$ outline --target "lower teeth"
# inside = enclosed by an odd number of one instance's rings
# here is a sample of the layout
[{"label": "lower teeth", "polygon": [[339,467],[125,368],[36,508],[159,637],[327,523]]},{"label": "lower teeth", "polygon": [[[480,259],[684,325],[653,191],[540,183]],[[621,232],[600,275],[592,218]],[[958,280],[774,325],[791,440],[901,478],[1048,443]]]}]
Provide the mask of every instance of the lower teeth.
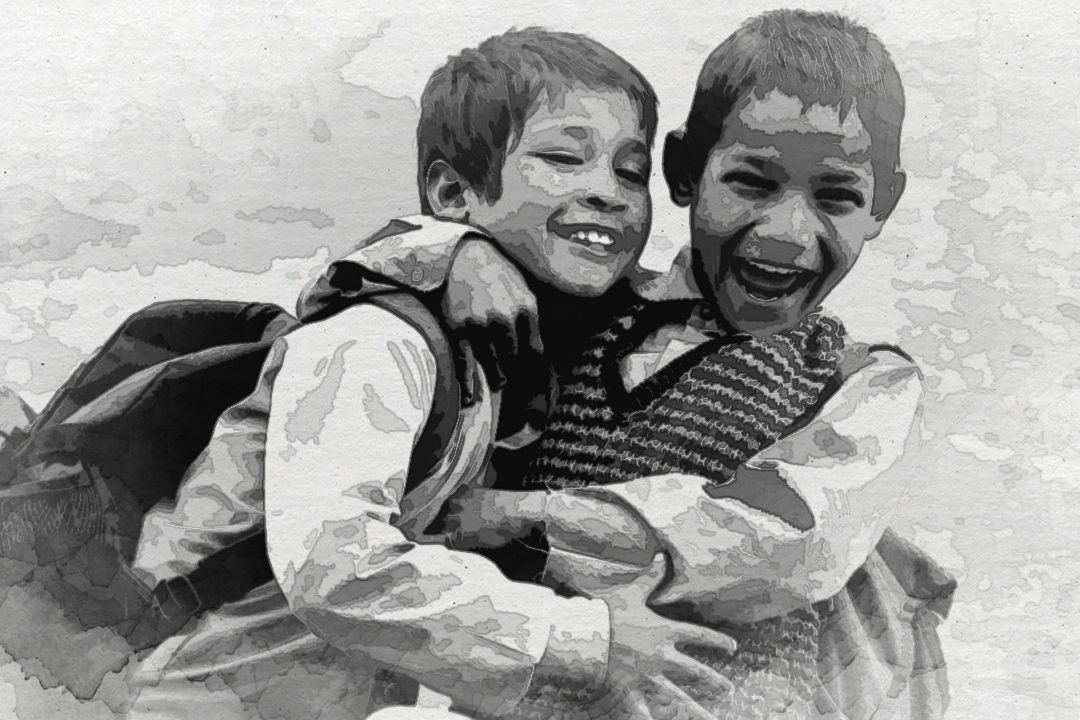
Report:
[{"label": "lower teeth", "polygon": [[[799,276],[783,276],[774,280],[781,287],[764,287],[749,278],[747,272],[739,272],[738,275],[740,283],[750,296],[758,300],[767,301],[777,300],[794,293],[801,284]],[[766,271],[759,271],[763,276]]]},{"label": "lower teeth", "polygon": [[782,292],[777,294],[767,294],[747,288],[747,294],[754,299],[762,301],[771,301],[780,299],[789,293]]}]

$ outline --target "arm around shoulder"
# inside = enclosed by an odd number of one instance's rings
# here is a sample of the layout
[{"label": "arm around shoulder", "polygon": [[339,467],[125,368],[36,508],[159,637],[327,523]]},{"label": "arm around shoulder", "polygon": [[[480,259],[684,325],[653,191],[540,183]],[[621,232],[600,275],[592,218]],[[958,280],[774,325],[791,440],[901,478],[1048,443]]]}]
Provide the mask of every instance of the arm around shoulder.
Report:
[{"label": "arm around shoulder", "polygon": [[435,361],[424,338],[406,322],[377,307],[358,306],[288,335],[281,349],[285,358],[276,382],[268,429],[266,495],[269,552],[276,574],[294,612],[319,636],[341,648],[400,668],[463,705],[496,712],[512,706],[524,693],[540,660],[564,674],[604,675],[609,620],[604,602],[561,598],[544,587],[508,581],[493,563],[478,555],[411,541],[396,527],[412,448],[432,406]]},{"label": "arm around shoulder", "polygon": [[[690,605],[702,616],[745,622],[773,616],[836,594],[869,555],[903,499],[911,478],[900,460],[917,445],[922,381],[916,366],[892,352],[876,352],[850,376],[811,422],[740,466],[735,481],[751,491],[729,491],[709,485],[700,477],[673,475],[640,478],[624,484],[576,490],[574,495],[590,505],[603,504],[614,518],[605,524],[632,529],[620,554],[639,564],[658,545],[670,556],[669,578],[653,599],[653,603]],[[573,554],[589,547],[577,533],[554,534],[550,539],[561,568],[574,568]]]}]

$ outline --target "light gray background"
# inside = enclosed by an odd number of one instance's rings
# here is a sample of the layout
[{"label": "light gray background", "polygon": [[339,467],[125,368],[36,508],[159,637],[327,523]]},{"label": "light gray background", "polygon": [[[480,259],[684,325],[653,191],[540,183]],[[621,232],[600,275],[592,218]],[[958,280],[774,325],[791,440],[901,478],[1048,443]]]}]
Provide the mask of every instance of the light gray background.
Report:
[{"label": "light gray background", "polygon": [[[4,2],[0,36],[0,378],[40,407],[62,380],[127,314],[157,299],[192,297],[270,300],[289,307],[312,272],[391,215],[415,212],[413,129],[422,82],[448,54],[512,26],[538,25],[588,33],[629,58],[651,79],[661,99],[661,130],[683,122],[701,61],[743,19],[776,3],[418,3],[407,9],[356,3],[271,3],[219,11],[212,2],[120,3],[79,0],[54,4]],[[1080,633],[1074,630],[1080,597],[1078,449],[1080,290],[1076,188],[1080,182],[1080,12],[1047,4],[905,2],[802,3],[805,8],[841,10],[870,25],[891,49],[906,84],[908,104],[903,150],[910,185],[893,220],[830,301],[859,339],[900,342],[921,364],[928,381],[927,451],[917,460],[911,499],[898,522],[962,580],[951,619],[942,631],[952,669],[955,718],[1080,718]],[[80,706],[56,689],[44,692],[14,664],[0,662],[0,718],[105,717],[119,686],[107,683],[98,699]],[[660,267],[686,238],[685,215],[671,207],[657,175],[655,233],[646,261]],[[22,621],[10,596],[0,607],[0,624]]]}]

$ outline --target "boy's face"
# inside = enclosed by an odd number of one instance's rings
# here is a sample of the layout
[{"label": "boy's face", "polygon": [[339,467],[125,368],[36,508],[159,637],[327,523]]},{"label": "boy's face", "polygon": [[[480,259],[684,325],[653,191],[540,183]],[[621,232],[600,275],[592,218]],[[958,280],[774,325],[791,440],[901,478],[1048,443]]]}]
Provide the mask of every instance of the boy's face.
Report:
[{"label": "boy's face", "polygon": [[517,145],[508,151],[502,171],[502,194],[492,204],[471,191],[465,192],[471,221],[489,231],[507,253],[540,282],[572,295],[591,297],[603,294],[637,262],[651,223],[651,201],[648,189],[650,154],[635,105],[626,93],[615,91],[594,91],[570,87],[553,103],[541,96],[535,111],[526,119]]},{"label": "boy's face", "polygon": [[879,233],[888,212],[875,216],[872,209],[876,181],[870,153],[872,138],[853,106],[841,120],[840,109],[816,104],[807,108],[799,98],[774,90],[759,98],[754,92],[732,111],[719,142],[712,150],[691,199],[691,227],[697,279],[704,293],[715,301],[722,316],[737,330],[762,335],[789,329],[814,310],[853,266],[865,242]]}]

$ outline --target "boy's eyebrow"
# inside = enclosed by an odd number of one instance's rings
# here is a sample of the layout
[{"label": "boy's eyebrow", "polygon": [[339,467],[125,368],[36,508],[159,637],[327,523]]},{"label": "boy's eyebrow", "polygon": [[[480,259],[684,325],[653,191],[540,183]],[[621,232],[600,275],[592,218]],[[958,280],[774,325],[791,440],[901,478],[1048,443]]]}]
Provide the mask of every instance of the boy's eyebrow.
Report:
[{"label": "boy's eyebrow", "polygon": [[584,140],[588,138],[589,133],[589,129],[583,126],[577,125],[564,125],[562,118],[547,118],[529,127],[529,135],[565,135],[577,140]]},{"label": "boy's eyebrow", "polygon": [[844,161],[855,163],[862,163],[873,159],[869,148],[861,148],[856,150],[845,150],[844,155]]},{"label": "boy's eyebrow", "polygon": [[[824,182],[853,182],[858,181],[865,177],[866,169],[860,166],[858,161],[853,157],[849,156],[842,160],[835,158],[829,158],[824,161],[826,172],[818,178]],[[865,156],[864,162],[871,159],[869,153],[859,153],[860,156]],[[854,167],[851,163],[855,163]]]},{"label": "boy's eyebrow", "polygon": [[736,160],[747,164],[759,170],[764,171],[768,163],[767,161],[773,157],[779,156],[780,152],[769,152],[767,153],[755,154],[743,153],[736,156]]},{"label": "boy's eyebrow", "polygon": [[843,171],[834,171],[820,176],[819,180],[824,183],[837,184],[857,182],[860,178],[854,173]]}]

